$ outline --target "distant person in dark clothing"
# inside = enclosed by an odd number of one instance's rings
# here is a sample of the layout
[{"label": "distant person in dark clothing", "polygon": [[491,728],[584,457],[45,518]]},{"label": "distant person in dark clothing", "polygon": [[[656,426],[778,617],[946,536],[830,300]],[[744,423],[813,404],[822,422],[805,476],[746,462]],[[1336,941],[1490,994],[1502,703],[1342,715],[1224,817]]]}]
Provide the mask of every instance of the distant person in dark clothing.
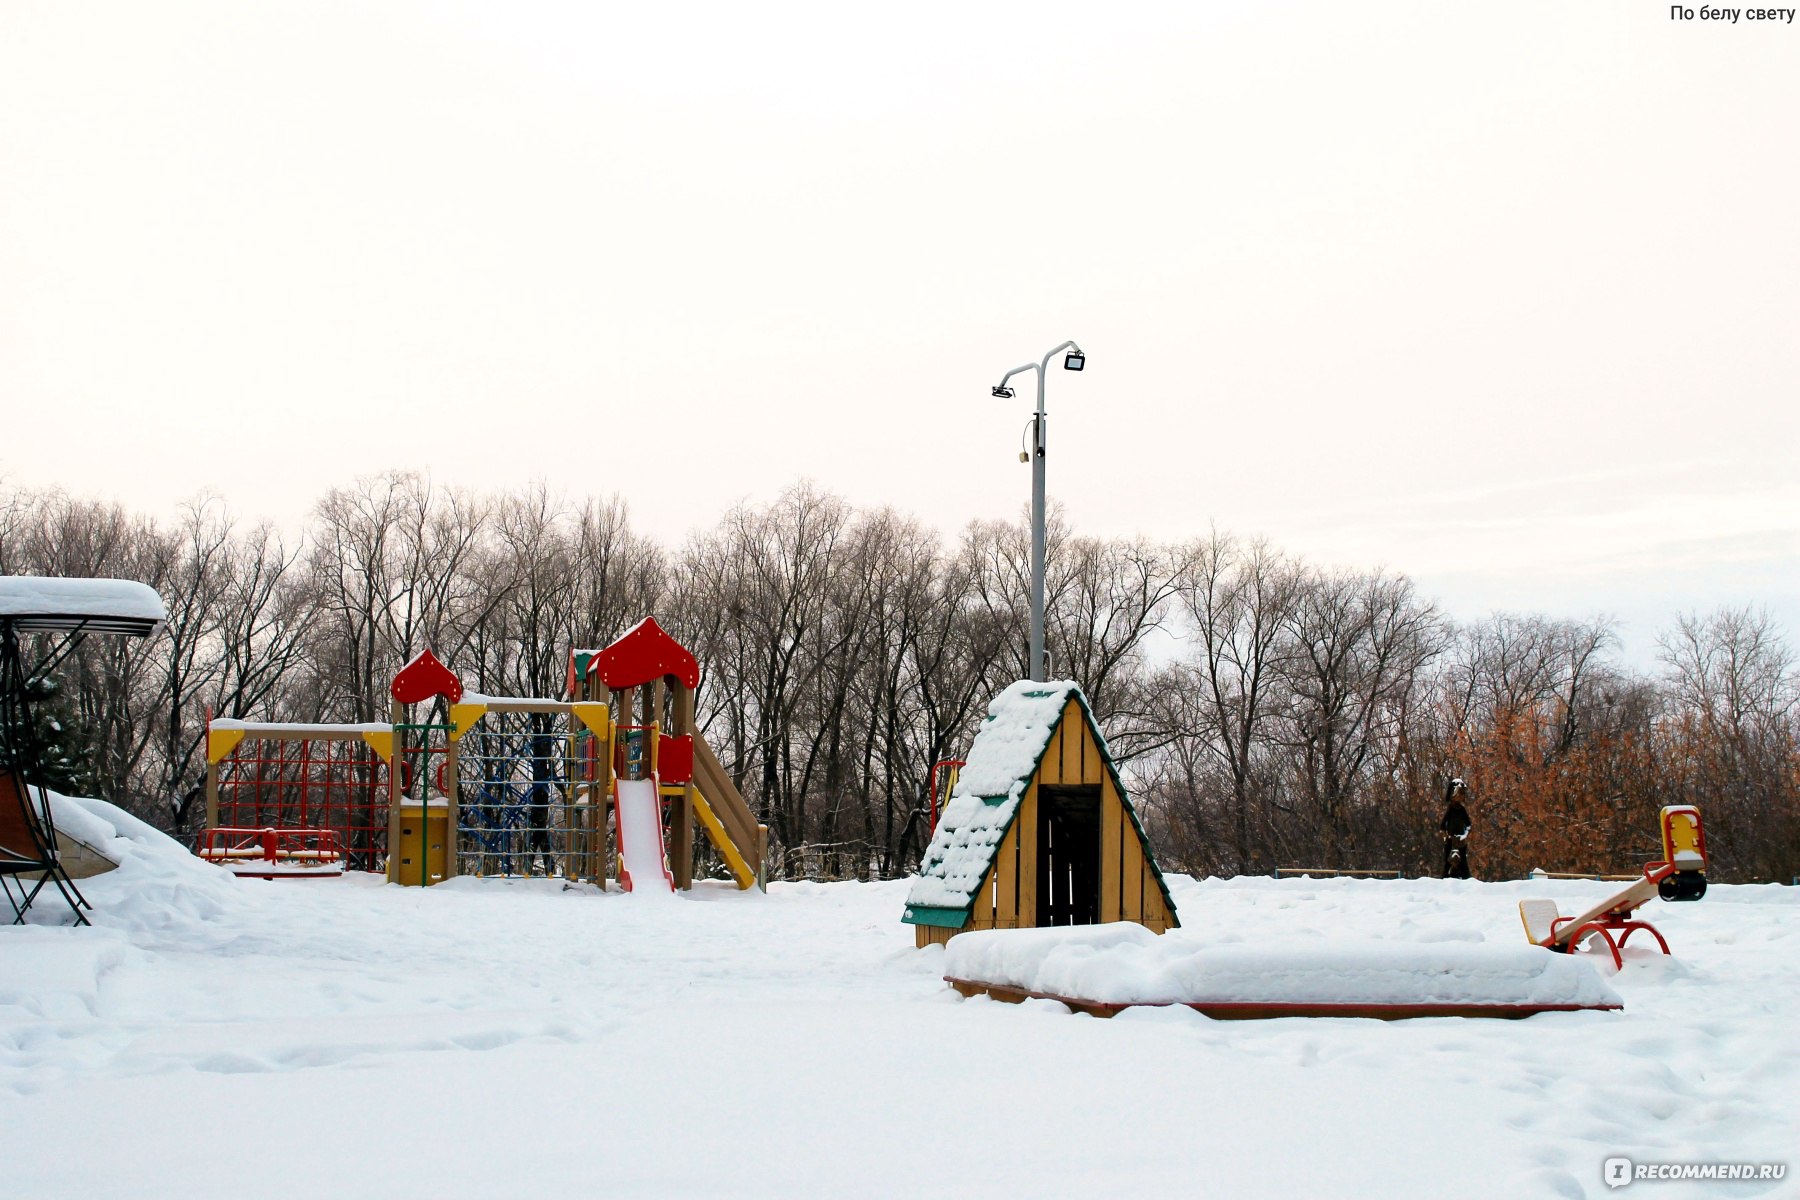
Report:
[{"label": "distant person in dark clothing", "polygon": [[1445,797],[1445,811],[1439,826],[1444,837],[1444,878],[1470,879],[1468,843],[1472,822],[1463,801],[1467,791],[1465,782],[1459,777],[1453,777],[1447,783]]},{"label": "distant person in dark clothing", "polygon": [[527,874],[541,856],[546,875],[553,877],[557,871],[550,840],[550,809],[553,785],[559,781],[555,760],[556,752],[555,737],[545,734],[536,734],[531,739],[532,765],[532,781],[528,797],[528,814],[526,860]]}]

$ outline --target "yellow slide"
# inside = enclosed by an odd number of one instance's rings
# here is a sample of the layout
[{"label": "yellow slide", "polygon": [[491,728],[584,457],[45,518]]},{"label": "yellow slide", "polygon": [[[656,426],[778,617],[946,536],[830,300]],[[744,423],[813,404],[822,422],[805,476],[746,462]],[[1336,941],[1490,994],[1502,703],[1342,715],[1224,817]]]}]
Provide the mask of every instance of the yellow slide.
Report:
[{"label": "yellow slide", "polygon": [[694,748],[692,791],[694,810],[709,839],[725,860],[739,888],[743,890],[764,886],[766,873],[767,827],[760,824],[702,736],[696,731],[692,736]]},{"label": "yellow slide", "polygon": [[713,845],[720,851],[741,890],[747,890],[758,883],[757,873],[732,840],[703,792],[697,786],[693,792],[694,810]]}]

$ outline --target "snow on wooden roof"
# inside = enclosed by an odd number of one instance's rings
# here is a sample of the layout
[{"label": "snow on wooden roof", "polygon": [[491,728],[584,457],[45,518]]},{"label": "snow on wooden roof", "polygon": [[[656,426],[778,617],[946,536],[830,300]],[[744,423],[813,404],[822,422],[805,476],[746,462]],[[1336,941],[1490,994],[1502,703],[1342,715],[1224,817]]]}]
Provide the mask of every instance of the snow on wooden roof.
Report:
[{"label": "snow on wooden roof", "polygon": [[908,907],[961,908],[970,904],[1006,831],[1071,696],[1085,699],[1075,681],[1019,681],[1009,686],[990,704],[988,714],[978,731],[921,864],[920,875],[906,898]]},{"label": "snow on wooden roof", "polygon": [[22,632],[68,631],[79,628],[92,632],[145,636],[154,632],[166,619],[166,610],[157,592],[141,582],[118,579],[5,576],[0,577],[0,616]]}]

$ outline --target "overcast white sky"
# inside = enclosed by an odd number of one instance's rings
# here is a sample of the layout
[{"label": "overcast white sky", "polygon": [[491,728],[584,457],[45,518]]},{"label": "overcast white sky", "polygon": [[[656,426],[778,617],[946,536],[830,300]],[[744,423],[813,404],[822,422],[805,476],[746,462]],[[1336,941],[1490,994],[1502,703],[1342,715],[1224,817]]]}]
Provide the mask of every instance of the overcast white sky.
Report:
[{"label": "overcast white sky", "polygon": [[324,489],[391,466],[427,468],[441,482],[500,487],[541,478],[574,494],[621,492],[640,527],[672,541],[805,475],[861,505],[894,504],[951,532],[973,517],[1017,516],[1030,484],[1016,454],[1029,403],[988,397],[1001,372],[1072,336],[1090,353],[1088,372],[1050,377],[1050,490],[1083,532],[1183,537],[1216,522],[1323,562],[1404,570],[1460,616],[1503,609],[1624,616],[1635,653],[1679,609],[1763,602],[1800,635],[1800,115],[1800,27],[1675,21],[1653,0],[1121,4],[471,4],[5,3],[0,19],[0,476],[119,500],[160,516],[207,488],[244,514],[296,524]]}]

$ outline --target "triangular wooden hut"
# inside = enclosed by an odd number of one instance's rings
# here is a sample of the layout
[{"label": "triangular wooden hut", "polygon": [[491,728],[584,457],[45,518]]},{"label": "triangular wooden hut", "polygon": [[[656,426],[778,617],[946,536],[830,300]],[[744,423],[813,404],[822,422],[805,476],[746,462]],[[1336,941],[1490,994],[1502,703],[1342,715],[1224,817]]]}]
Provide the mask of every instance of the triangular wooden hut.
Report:
[{"label": "triangular wooden hut", "polygon": [[1159,933],[1179,924],[1158,866],[1082,690],[1071,681],[1019,681],[995,698],[970,750],[908,896],[904,921],[915,925],[917,946],[946,942],[955,934],[970,930],[1135,921]]}]

